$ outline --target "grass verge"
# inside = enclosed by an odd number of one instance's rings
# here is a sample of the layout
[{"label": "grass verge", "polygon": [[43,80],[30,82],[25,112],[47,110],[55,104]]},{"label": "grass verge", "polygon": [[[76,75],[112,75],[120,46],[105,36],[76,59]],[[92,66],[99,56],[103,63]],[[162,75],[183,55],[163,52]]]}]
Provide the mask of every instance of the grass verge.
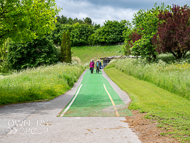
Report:
[{"label": "grass verge", "polygon": [[24,70],[20,72],[12,73],[11,75],[7,76],[0,76],[0,105],[3,105],[13,103],[18,103],[30,101],[45,100],[50,100],[62,94],[63,94],[70,89],[77,80],[84,70],[82,66],[78,65],[69,65],[61,63],[60,64],[49,66],[43,66],[36,68]]},{"label": "grass verge", "polygon": [[185,60],[184,60],[180,62],[171,63],[167,63],[161,60],[157,62],[151,63],[149,63],[145,60],[141,59],[137,59],[125,58],[126,59],[112,60],[110,64],[107,66],[111,66],[116,68],[122,71],[127,74],[135,77],[141,80],[147,81],[153,83],[158,86],[171,92],[181,96],[189,100],[190,100],[190,64]]},{"label": "grass verge", "polygon": [[159,124],[157,125],[164,130],[168,130],[167,134],[162,134],[160,135],[165,135],[176,138],[177,139],[182,142],[190,142],[190,102],[186,99],[161,88],[160,88],[153,84],[142,80],[137,79],[122,72],[113,67],[111,68],[106,68],[105,71],[107,74],[120,88],[128,93],[132,100],[132,102],[129,107],[129,109],[136,110],[140,110],[141,113],[146,112],[147,112],[146,116],[144,117],[149,118],[156,120]]}]

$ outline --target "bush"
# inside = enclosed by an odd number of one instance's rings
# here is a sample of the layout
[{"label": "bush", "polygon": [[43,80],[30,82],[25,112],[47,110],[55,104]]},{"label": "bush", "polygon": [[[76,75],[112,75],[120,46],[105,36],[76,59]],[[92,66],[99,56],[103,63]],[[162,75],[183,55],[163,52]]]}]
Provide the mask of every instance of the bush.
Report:
[{"label": "bush", "polygon": [[14,43],[10,44],[8,56],[8,61],[10,65],[13,69],[24,69],[32,67],[36,67],[42,65],[49,65],[57,62],[58,60],[56,56],[56,49],[52,41],[51,41],[47,38],[42,38],[40,39],[36,39],[31,42],[25,43],[26,44]]}]

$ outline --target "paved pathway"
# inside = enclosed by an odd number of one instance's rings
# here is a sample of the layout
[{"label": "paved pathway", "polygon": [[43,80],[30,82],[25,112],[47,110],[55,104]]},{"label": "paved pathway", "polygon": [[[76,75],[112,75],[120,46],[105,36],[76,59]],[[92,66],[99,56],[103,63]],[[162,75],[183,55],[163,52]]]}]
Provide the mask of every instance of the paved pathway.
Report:
[{"label": "paved pathway", "polygon": [[106,143],[104,142],[117,143],[123,142],[132,143],[141,143],[135,133],[132,132],[125,120],[124,116],[131,115],[130,111],[127,110],[126,105],[130,101],[128,96],[115,85],[104,72],[101,74],[92,74],[88,71],[84,72],[72,89],[65,94],[54,99],[54,100],[46,102],[18,104],[14,105],[8,105],[0,108],[0,142],[3,143],[9,143],[7,142],[17,143],[50,142],[67,142],[72,143],[76,142],[81,143],[89,142],[96,143]]}]

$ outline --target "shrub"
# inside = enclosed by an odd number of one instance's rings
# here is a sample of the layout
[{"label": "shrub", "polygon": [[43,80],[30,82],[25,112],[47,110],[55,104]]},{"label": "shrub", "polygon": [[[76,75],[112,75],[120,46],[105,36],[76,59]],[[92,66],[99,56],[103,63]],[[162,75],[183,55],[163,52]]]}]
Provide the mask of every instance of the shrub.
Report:
[{"label": "shrub", "polygon": [[43,38],[39,39],[36,39],[31,42],[26,43],[24,44],[18,43],[14,43],[10,44],[8,56],[8,61],[12,68],[15,69],[22,69],[30,67],[36,67],[42,65],[49,65],[57,62],[58,60],[56,56],[56,49],[52,41],[51,41],[47,38]]}]

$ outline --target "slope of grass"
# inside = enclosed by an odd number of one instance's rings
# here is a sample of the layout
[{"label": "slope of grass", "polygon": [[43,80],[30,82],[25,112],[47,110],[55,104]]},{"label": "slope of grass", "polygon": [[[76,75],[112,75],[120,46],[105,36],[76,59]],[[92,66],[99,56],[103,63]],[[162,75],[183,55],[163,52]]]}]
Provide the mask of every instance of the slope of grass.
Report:
[{"label": "slope of grass", "polygon": [[55,98],[55,97],[65,93],[66,91],[70,89],[77,80],[84,70],[82,66],[76,65],[69,65],[61,63],[58,63],[60,64],[49,66],[43,66],[36,68],[24,70],[20,72],[14,73],[8,76],[0,76],[0,105],[30,101],[43,100],[49,100]]},{"label": "slope of grass", "polygon": [[124,73],[114,68],[109,67],[105,69],[105,71],[108,75],[120,88],[128,93],[131,98],[133,102],[130,104],[129,109],[135,110],[139,109],[141,113],[142,112],[146,112],[148,113],[146,117],[149,118],[155,119],[159,122],[158,127],[162,127],[164,129],[170,131],[166,134],[169,136],[172,136],[178,139],[182,142],[190,142],[190,102],[186,99],[161,88],[160,88],[153,84],[142,80],[137,79]]},{"label": "slope of grass", "polygon": [[92,59],[96,60],[102,58],[102,57],[113,56],[122,55],[122,45],[117,45],[113,46],[89,46],[73,47],[71,48],[72,52],[72,56],[74,57],[76,56],[80,58],[83,63],[88,63]]},{"label": "slope of grass", "polygon": [[129,75],[133,76],[141,80],[144,80],[153,83],[158,86],[171,92],[181,96],[189,100],[190,100],[190,65],[187,61],[183,61],[169,64],[160,60],[158,62],[152,63],[148,63],[144,60],[140,59],[136,60],[137,59],[131,59],[127,58],[125,59],[112,61],[109,66],[113,66]]}]

